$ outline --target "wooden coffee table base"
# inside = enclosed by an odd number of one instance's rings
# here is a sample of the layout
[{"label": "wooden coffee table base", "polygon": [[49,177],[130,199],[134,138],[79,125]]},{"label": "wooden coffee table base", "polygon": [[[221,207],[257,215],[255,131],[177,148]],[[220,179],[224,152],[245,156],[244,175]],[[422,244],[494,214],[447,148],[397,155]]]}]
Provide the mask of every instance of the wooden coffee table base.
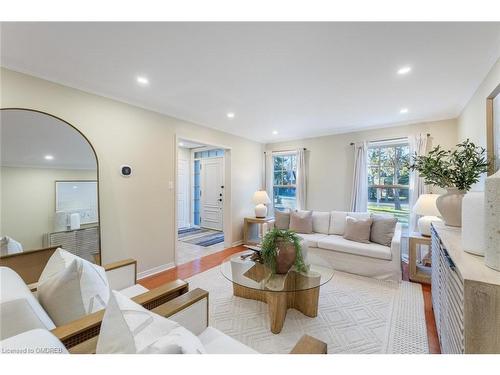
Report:
[{"label": "wooden coffee table base", "polygon": [[251,299],[267,303],[269,311],[272,333],[277,334],[281,332],[287,312],[288,308],[293,308],[301,312],[308,317],[316,317],[318,311],[319,291],[320,287],[315,287],[310,289],[298,291],[288,291],[280,292],[252,289],[233,283],[233,295],[244,298]]}]

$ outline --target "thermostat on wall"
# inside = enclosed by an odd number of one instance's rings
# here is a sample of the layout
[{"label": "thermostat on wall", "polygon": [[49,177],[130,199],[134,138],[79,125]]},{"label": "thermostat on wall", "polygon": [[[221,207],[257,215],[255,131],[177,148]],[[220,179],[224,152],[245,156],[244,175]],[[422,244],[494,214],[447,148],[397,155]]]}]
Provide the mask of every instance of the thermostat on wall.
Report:
[{"label": "thermostat on wall", "polygon": [[128,165],[122,165],[120,168],[120,174],[125,177],[129,177],[131,175],[132,171],[131,167]]}]

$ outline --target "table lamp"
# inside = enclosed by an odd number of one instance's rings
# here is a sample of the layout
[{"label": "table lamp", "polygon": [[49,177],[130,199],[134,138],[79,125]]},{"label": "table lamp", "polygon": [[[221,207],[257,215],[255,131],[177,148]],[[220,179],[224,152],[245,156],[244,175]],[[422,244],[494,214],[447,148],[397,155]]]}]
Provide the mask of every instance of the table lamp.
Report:
[{"label": "table lamp", "polygon": [[253,203],[256,204],[255,209],[255,216],[258,218],[265,218],[267,214],[267,208],[266,204],[272,203],[266,191],[262,190],[259,191],[255,192],[252,199]]},{"label": "table lamp", "polygon": [[420,233],[425,236],[431,236],[431,222],[442,222],[442,220],[438,217],[440,214],[437,208],[436,203],[437,198],[441,195],[438,194],[421,194],[413,208],[413,213],[421,216],[418,221],[418,228]]}]

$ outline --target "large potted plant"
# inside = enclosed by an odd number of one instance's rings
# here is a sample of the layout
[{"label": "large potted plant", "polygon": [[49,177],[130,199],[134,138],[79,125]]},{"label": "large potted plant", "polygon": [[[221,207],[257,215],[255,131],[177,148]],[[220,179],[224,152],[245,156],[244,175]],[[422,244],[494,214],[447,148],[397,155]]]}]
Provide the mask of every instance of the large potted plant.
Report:
[{"label": "large potted plant", "polygon": [[264,236],[261,247],[261,255],[265,265],[269,267],[272,272],[278,274],[286,274],[293,265],[298,272],[307,272],[301,249],[301,239],[295,232],[287,230],[281,230],[275,228],[271,230]]},{"label": "large potted plant", "polygon": [[460,227],[461,221],[462,199],[466,192],[470,190],[471,186],[479,181],[481,174],[487,172],[489,164],[487,160],[485,148],[479,147],[467,140],[457,145],[454,150],[444,150],[439,146],[436,147],[425,156],[413,155],[410,169],[418,171],[420,176],[424,178],[425,184],[430,185],[434,185],[446,189],[447,193],[437,198],[436,205],[446,225]]}]

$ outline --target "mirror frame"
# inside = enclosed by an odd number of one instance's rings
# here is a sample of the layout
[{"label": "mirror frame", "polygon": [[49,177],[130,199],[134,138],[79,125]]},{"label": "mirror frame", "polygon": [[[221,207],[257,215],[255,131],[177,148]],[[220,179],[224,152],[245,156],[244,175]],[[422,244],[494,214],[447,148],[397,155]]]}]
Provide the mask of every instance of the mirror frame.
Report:
[{"label": "mirror frame", "polygon": [[[18,110],[29,111],[49,116],[54,118],[64,123],[72,128],[82,136],[84,140],[88,143],[94,155],[96,162],[96,172],[97,188],[98,210],[97,214],[98,218],[98,230],[99,236],[98,240],[99,248],[99,260],[98,265],[102,265],[102,245],[101,238],[102,234],[101,227],[101,217],[100,212],[101,208],[100,187],[99,159],[98,158],[97,153],[93,145],[83,132],[78,129],[78,128],[67,121],[57,116],[44,111],[39,110],[35,109],[18,107],[7,107],[3,108],[0,108],[0,111],[14,110]],[[28,253],[34,251],[39,251],[44,249],[31,249],[23,252],[24,253]]]}]

